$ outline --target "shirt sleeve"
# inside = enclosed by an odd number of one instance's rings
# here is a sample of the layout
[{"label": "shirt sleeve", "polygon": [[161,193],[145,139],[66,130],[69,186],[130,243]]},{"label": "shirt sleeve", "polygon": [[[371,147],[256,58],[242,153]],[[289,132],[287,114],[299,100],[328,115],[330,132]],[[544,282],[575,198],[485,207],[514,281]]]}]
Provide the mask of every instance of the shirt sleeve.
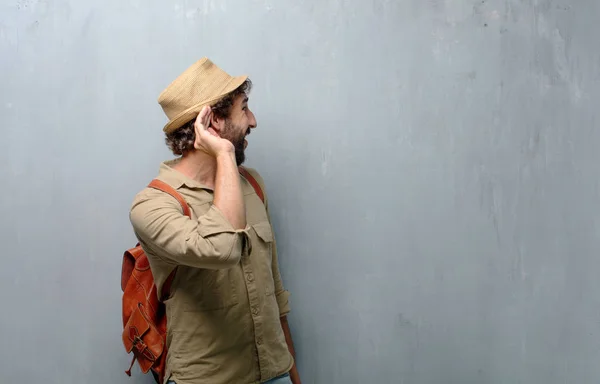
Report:
[{"label": "shirt sleeve", "polygon": [[276,243],[275,238],[273,242],[272,253],[272,271],[274,282],[274,290],[279,310],[280,317],[287,315],[291,310],[289,301],[290,293],[284,287],[278,265],[278,259]]},{"label": "shirt sleeve", "polygon": [[[290,292],[285,289],[282,279],[278,263],[278,253],[276,240],[273,233],[272,254],[272,259],[271,263],[272,267],[272,273],[274,281],[274,290],[279,310],[280,318],[286,315],[291,311],[290,300]],[[268,203],[268,198],[266,192],[264,183],[261,177],[256,172],[255,177],[259,181],[265,197],[265,206],[269,222],[271,222]]]},{"label": "shirt sleeve", "polygon": [[241,230],[235,230],[218,208],[212,205],[206,213],[194,220],[184,215],[178,202],[174,199],[167,195],[157,194],[153,196],[149,193],[136,199],[130,211],[130,220],[140,244],[148,249],[158,257],[168,262],[197,268],[220,269],[230,268],[239,262],[243,254],[249,250],[248,228]]}]

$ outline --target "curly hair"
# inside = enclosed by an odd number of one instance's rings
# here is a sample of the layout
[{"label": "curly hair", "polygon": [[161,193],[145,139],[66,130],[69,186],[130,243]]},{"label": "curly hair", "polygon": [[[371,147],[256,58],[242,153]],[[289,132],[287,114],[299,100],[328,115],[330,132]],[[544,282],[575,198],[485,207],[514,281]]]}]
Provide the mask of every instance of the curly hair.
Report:
[{"label": "curly hair", "polygon": [[[176,130],[170,133],[166,134],[165,142],[174,155],[184,155],[194,149],[195,135],[195,131],[194,127],[195,119],[192,119]],[[252,87],[252,82],[248,78],[245,82],[233,91],[229,93],[211,107],[213,115],[218,118],[227,119],[230,115],[232,107],[236,98],[242,94],[248,94]]]}]

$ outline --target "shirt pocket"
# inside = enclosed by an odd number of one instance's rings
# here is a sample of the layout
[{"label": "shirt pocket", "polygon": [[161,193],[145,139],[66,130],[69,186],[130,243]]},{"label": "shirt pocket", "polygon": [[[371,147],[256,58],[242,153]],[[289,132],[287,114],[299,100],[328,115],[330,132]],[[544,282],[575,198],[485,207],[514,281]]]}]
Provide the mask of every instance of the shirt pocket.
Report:
[{"label": "shirt pocket", "polygon": [[185,310],[189,312],[193,312],[217,310],[227,308],[238,304],[238,299],[235,287],[235,276],[236,268],[214,270],[204,269],[195,269],[191,272],[184,291]]},{"label": "shirt pocket", "polygon": [[255,267],[259,275],[259,280],[264,286],[264,291],[266,295],[274,295],[274,284],[272,270],[272,249],[274,241],[274,237],[270,223],[267,221],[263,221],[251,225],[257,236],[258,241],[252,243],[252,251],[250,256]]}]

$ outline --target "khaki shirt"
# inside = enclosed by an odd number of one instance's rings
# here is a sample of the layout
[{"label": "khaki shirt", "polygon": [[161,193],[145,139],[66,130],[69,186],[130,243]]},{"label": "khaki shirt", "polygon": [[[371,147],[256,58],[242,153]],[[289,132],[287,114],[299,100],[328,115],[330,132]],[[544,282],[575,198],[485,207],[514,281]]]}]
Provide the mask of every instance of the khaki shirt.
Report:
[{"label": "khaki shirt", "polygon": [[[137,194],[131,207],[130,218],[135,234],[148,257],[159,293],[163,284],[174,267],[178,267],[171,289],[171,295],[166,301],[168,350],[166,376],[178,384],[212,384],[257,383],[266,381],[289,371],[293,364],[279,319],[289,312],[289,293],[284,289],[278,266],[276,245],[270,221],[267,204],[263,204],[250,183],[240,176],[245,201],[247,226],[244,230],[235,230],[219,210],[212,203],[214,191],[171,168],[176,160],[162,163],[157,178],[175,188],[186,200],[192,211],[192,220],[183,214],[180,204],[168,194],[148,187]],[[255,170],[247,168],[256,179],[264,190],[263,180]]]}]

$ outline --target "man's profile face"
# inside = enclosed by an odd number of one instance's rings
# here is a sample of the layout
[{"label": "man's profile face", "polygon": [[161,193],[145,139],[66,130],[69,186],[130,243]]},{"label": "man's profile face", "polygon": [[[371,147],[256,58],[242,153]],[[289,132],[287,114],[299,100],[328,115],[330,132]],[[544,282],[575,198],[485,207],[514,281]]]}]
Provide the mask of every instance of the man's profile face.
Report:
[{"label": "man's profile face", "polygon": [[257,123],[254,115],[250,110],[248,106],[248,98],[246,94],[241,94],[235,98],[229,117],[225,121],[224,127],[221,131],[220,136],[225,139],[229,140],[234,145],[237,165],[241,165],[245,159],[245,155],[244,151],[247,146],[246,136],[250,134],[252,128],[255,128]]}]

